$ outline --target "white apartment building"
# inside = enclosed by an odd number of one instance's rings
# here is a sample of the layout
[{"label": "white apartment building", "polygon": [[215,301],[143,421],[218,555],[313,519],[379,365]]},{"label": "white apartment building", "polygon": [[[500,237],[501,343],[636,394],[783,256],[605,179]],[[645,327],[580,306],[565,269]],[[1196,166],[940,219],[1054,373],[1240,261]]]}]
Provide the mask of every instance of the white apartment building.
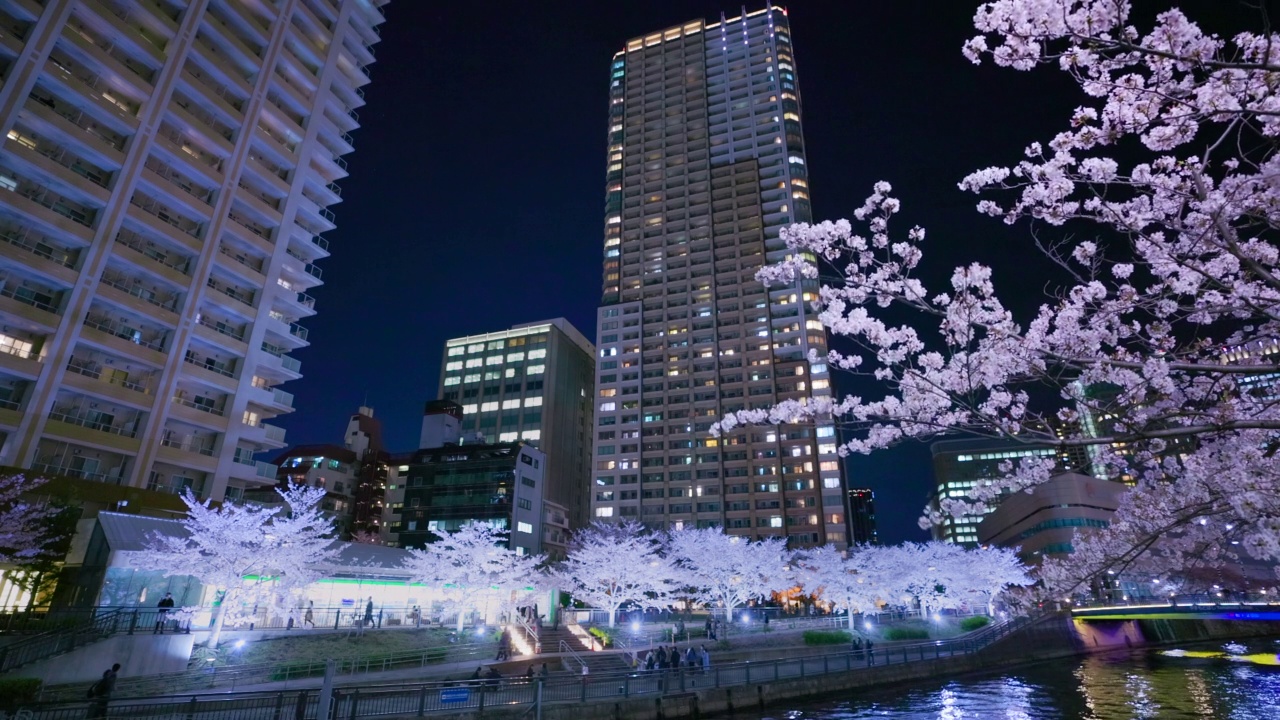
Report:
[{"label": "white apartment building", "polygon": [[317,262],[330,254],[323,233],[335,227],[333,212],[354,130],[385,0],[0,0],[0,133],[0,385],[0,464],[167,492],[190,487],[206,498],[238,497],[244,489],[276,482],[276,467],[254,460],[255,453],[285,447],[284,432],[266,421],[292,410],[292,396],[278,387],[301,376],[299,363],[288,354],[308,344],[305,319],[317,312],[309,291],[322,282]]}]

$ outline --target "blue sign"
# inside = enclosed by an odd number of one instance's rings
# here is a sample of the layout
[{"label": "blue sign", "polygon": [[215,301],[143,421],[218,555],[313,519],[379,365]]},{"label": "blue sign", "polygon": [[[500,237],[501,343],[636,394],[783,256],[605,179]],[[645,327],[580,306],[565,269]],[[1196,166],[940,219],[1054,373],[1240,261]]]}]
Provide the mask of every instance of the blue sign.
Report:
[{"label": "blue sign", "polygon": [[469,701],[470,695],[470,690],[466,688],[459,688],[457,689],[450,689],[442,690],[440,694],[440,701],[443,703],[460,703]]}]

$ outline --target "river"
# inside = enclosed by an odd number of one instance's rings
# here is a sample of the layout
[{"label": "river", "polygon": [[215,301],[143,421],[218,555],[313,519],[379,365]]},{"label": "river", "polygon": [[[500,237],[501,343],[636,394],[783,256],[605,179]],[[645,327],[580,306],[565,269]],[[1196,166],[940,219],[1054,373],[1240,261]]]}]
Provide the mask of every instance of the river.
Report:
[{"label": "river", "polygon": [[[1214,657],[1171,656],[1163,651],[1141,651],[1042,663],[994,673],[898,685],[879,690],[858,690],[847,699],[807,703],[764,715],[767,720],[859,720],[865,718],[900,718],[906,720],[1012,720],[1085,719],[1089,720],[1211,718],[1238,720],[1280,720],[1280,668]],[[1280,640],[1253,640],[1243,643],[1250,653],[1274,654],[1280,650]],[[1222,643],[1186,647],[1191,651],[1221,651]]]}]

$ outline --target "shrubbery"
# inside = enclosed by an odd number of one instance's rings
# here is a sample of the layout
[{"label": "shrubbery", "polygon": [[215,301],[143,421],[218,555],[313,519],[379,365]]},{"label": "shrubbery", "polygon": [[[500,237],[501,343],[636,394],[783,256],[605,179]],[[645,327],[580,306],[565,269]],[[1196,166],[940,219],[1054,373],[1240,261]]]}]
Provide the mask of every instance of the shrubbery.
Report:
[{"label": "shrubbery", "polygon": [[848,644],[852,642],[852,637],[848,631],[834,631],[812,630],[803,632],[803,640],[806,645],[831,645]]},{"label": "shrubbery", "polygon": [[990,624],[991,618],[984,616],[972,616],[964,619],[960,621],[959,626],[962,631],[968,632],[976,630]]},{"label": "shrubbery", "polygon": [[928,639],[929,635],[927,630],[919,628],[889,628],[884,631],[883,635],[884,639],[892,641],[901,640],[921,640]]},{"label": "shrubbery", "polygon": [[603,647],[607,648],[613,646],[613,637],[611,631],[603,628],[595,627],[588,628],[588,633],[600,641]]},{"label": "shrubbery", "polygon": [[15,708],[19,705],[35,701],[42,688],[42,680],[35,678],[0,678],[0,708]]}]

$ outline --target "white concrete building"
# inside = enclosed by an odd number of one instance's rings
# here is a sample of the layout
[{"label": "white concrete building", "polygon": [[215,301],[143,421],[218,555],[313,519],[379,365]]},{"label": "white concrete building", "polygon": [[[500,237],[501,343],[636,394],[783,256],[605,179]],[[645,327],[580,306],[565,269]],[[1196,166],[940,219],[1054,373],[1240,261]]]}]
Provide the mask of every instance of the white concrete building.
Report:
[{"label": "white concrete building", "polygon": [[317,262],[330,254],[323,233],[335,227],[329,206],[340,201],[339,187],[357,118],[384,0],[0,0],[0,133],[0,252],[0,464],[171,492],[188,487],[216,500],[277,479],[275,467],[254,460],[255,453],[285,447],[284,432],[266,421],[292,409],[292,396],[277,387],[302,375],[290,352],[308,344],[304,319],[317,311],[307,291],[321,283]]}]

